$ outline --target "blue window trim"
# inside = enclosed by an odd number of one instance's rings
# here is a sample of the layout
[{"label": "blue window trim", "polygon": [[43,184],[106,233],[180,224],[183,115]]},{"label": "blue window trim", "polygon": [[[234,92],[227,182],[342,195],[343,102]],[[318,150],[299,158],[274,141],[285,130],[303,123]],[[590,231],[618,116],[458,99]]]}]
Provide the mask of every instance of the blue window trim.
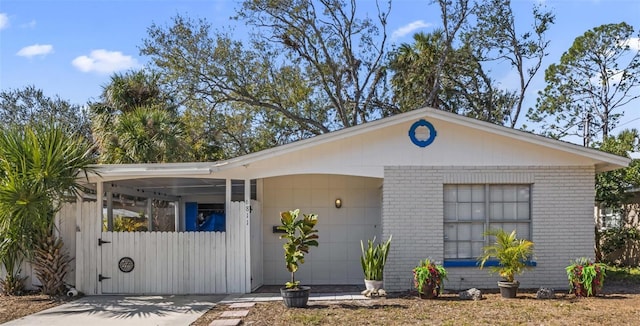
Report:
[{"label": "blue window trim", "polygon": [[[445,260],[443,263],[443,267],[479,267],[479,264],[477,260]],[[499,266],[498,260],[489,260],[483,265],[486,267],[490,267]],[[524,263],[530,267],[537,267],[537,262],[528,260]]]}]

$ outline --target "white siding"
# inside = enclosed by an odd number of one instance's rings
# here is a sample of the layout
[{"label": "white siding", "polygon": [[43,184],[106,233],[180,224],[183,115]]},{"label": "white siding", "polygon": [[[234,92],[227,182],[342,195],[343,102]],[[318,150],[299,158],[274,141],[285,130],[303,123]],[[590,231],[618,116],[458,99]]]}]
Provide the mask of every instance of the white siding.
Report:
[{"label": "white siding", "polygon": [[[304,284],[363,284],[363,275],[359,261],[360,253],[360,240],[366,240],[377,236],[380,240],[381,198],[381,179],[333,175],[296,175],[264,179],[263,221],[264,251],[264,284],[284,284],[291,276],[285,268],[282,245],[284,240],[279,239],[279,233],[273,233],[273,226],[280,225],[279,212],[300,208],[301,213],[318,213],[319,246],[311,249],[295,276]],[[343,201],[342,208],[336,209],[334,202],[337,197]]]},{"label": "white siding", "polygon": [[228,175],[240,178],[259,178],[282,175],[318,173],[362,176],[383,178],[385,166],[518,166],[522,167],[533,166],[586,166],[595,165],[596,161],[587,157],[535,144],[527,141],[432,118],[425,118],[435,126],[437,133],[435,141],[427,147],[422,148],[413,144],[408,135],[408,131],[414,121],[404,122],[371,132],[367,132],[301,149],[282,155],[277,155],[230,170],[221,171],[221,175]]}]

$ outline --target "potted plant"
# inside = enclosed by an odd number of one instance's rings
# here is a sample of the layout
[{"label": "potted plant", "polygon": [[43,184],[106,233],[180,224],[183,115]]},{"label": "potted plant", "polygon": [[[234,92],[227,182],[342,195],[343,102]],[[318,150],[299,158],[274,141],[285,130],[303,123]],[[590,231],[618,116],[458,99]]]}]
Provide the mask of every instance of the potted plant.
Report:
[{"label": "potted plant", "polygon": [[279,239],[287,239],[286,243],[283,245],[286,267],[291,274],[290,282],[286,282],[285,287],[281,288],[281,293],[285,306],[290,307],[306,307],[309,297],[310,287],[306,286],[300,286],[300,281],[295,280],[295,274],[300,264],[304,263],[304,256],[309,250],[311,246],[318,246],[318,230],[314,228],[318,221],[316,214],[304,214],[302,218],[298,218],[299,213],[299,209],[295,209],[297,210],[280,213],[281,224],[278,229],[285,232]]},{"label": "potted plant", "polygon": [[429,299],[437,297],[443,292],[444,288],[443,282],[447,279],[447,271],[442,265],[434,263],[432,260],[427,258],[419,263],[413,270],[413,277],[414,285],[417,290],[420,297]]},{"label": "potted plant", "polygon": [[521,274],[525,269],[529,267],[526,262],[532,259],[534,242],[524,239],[518,239],[514,229],[510,234],[501,229],[493,229],[484,234],[495,237],[495,242],[483,248],[483,255],[478,258],[481,270],[492,257],[497,260],[498,265],[490,267],[491,271],[500,275],[504,279],[498,283],[502,297],[507,298],[515,298],[517,294],[517,290],[519,286],[519,282],[515,279],[515,275]]},{"label": "potted plant", "polygon": [[387,242],[375,244],[376,237],[372,240],[368,240],[368,247],[365,249],[363,241],[361,239],[361,247],[362,255],[360,260],[364,275],[364,279],[366,291],[371,292],[377,292],[383,285],[383,274],[392,236],[386,241]]},{"label": "potted plant", "polygon": [[570,286],[570,293],[574,292],[576,296],[581,297],[595,296],[603,287],[605,275],[605,265],[601,263],[596,263],[585,257],[574,259],[574,262],[567,267],[566,270]]}]

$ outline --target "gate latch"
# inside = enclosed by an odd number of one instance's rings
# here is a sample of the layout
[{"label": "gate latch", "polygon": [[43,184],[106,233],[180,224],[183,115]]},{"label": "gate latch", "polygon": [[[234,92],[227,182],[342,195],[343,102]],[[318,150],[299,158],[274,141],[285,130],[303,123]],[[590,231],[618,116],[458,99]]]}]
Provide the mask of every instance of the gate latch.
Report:
[{"label": "gate latch", "polygon": [[102,275],[103,274],[99,274],[98,279],[99,282],[101,282],[106,279],[111,279],[111,277],[107,277]]},{"label": "gate latch", "polygon": [[98,245],[101,246],[103,245],[101,244],[111,243],[111,241],[107,241],[103,240],[100,238],[98,240]]}]

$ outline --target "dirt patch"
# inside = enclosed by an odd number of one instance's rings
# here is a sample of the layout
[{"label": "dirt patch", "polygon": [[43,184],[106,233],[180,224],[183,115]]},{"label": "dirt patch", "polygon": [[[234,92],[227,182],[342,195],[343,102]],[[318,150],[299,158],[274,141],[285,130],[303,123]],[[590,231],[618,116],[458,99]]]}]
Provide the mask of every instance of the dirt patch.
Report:
[{"label": "dirt patch", "polygon": [[[434,300],[424,300],[410,294],[396,296],[384,299],[337,301],[311,301],[306,309],[289,309],[284,307],[281,301],[257,303],[251,310],[247,317],[242,318],[244,324],[249,325],[423,325],[563,325],[613,325],[636,324],[640,317],[640,286],[633,284],[615,283],[606,287],[601,295],[591,298],[577,298],[572,294],[557,291],[555,299],[542,300],[536,299],[534,290],[524,291],[515,299],[502,299],[498,293],[485,293],[481,301],[464,301],[459,299],[457,293],[445,294]],[[228,308],[223,305],[214,307],[192,325],[208,325]]]},{"label": "dirt patch", "polygon": [[46,295],[34,294],[27,294],[29,295],[15,296],[4,296],[0,295],[0,324],[32,314],[43,310],[57,306],[70,300],[65,297],[55,298]]}]

